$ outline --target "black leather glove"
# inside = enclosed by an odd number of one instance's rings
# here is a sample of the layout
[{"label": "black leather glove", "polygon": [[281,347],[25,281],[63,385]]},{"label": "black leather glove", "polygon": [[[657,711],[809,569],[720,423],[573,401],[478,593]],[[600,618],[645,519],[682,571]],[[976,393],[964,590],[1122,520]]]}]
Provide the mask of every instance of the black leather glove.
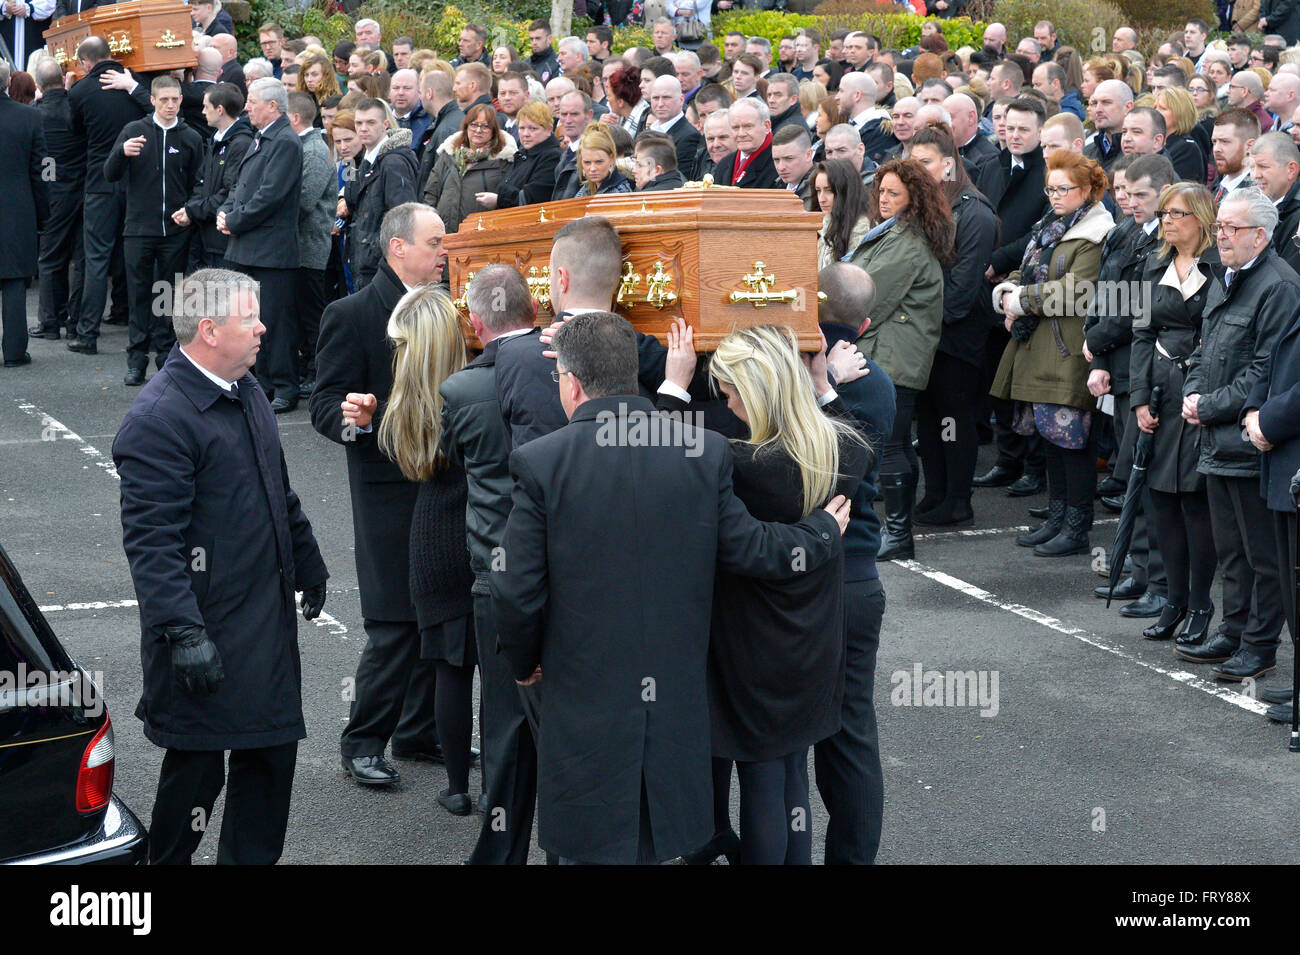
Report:
[{"label": "black leather glove", "polygon": [[320,614],[326,599],[326,585],[322,583],[304,588],[300,601],[300,605],[304,619],[309,621],[315,619]]},{"label": "black leather glove", "polygon": [[173,670],[187,691],[197,695],[208,695],[216,692],[224,678],[224,671],[219,652],[207,634],[204,627],[187,625],[166,628],[165,634],[171,646]]}]

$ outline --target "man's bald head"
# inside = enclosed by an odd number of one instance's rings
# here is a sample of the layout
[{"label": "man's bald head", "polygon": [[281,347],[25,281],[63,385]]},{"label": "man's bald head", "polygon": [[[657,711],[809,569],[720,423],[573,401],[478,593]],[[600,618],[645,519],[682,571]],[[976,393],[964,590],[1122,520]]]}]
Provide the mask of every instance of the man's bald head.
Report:
[{"label": "man's bald head", "polygon": [[682,112],[684,96],[681,84],[676,75],[657,77],[650,85],[649,95],[651,111],[657,120],[668,120]]},{"label": "man's bald head", "polygon": [[208,79],[215,80],[219,77],[224,62],[221,53],[214,47],[210,46],[197,51],[196,55],[197,63],[195,74],[195,79]]},{"label": "man's bald head", "polygon": [[237,52],[237,43],[235,37],[229,34],[217,34],[212,37],[212,45],[221,55],[224,63],[235,59]]},{"label": "man's bald head", "polygon": [[818,288],[826,297],[818,304],[818,322],[837,324],[860,330],[863,322],[869,318],[876,296],[873,280],[864,269],[848,263],[836,262],[818,272]]},{"label": "man's bald head", "polygon": [[960,93],[954,93],[943,101],[943,108],[951,115],[954,140],[960,146],[964,146],[978,130],[979,115],[978,107],[968,94]]}]

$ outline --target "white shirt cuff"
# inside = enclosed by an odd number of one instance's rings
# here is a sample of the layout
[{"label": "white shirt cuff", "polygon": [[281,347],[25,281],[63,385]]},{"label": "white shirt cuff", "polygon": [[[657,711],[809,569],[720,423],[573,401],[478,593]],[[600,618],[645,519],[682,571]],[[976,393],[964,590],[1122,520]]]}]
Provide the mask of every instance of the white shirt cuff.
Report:
[{"label": "white shirt cuff", "polygon": [[672,382],[666,380],[657,388],[658,393],[667,395],[678,399],[688,404],[692,401],[689,392]]},{"label": "white shirt cuff", "polygon": [[824,407],[837,399],[838,395],[836,391],[833,388],[817,398],[817,403],[819,407]]}]

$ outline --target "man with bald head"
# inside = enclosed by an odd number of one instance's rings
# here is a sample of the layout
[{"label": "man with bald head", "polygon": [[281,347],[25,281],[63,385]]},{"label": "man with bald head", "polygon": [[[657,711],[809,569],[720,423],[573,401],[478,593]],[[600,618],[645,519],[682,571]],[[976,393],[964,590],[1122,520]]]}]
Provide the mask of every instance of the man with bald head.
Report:
[{"label": "man with bald head", "polygon": [[208,47],[195,52],[197,63],[193,71],[193,81],[181,81],[182,95],[181,116],[186,123],[200,133],[206,142],[210,140],[216,130],[205,119],[203,99],[206,92],[218,81],[223,65],[221,55],[215,48]]},{"label": "man with bald head", "polygon": [[1121,140],[1124,119],[1133,107],[1133,91],[1127,84],[1119,80],[1106,80],[1096,87],[1088,104],[1089,114],[1096,131],[1085,144],[1084,155],[1099,162],[1106,171],[1122,153]]},{"label": "man with bald head", "polygon": [[983,43],[985,47],[994,49],[1000,56],[1004,54],[1007,37],[1006,27],[1002,23],[994,22],[987,26],[983,35]]},{"label": "man with bald head", "polygon": [[1228,99],[1228,109],[1241,108],[1253,113],[1260,122],[1261,133],[1266,133],[1272,130],[1273,122],[1272,117],[1262,104],[1264,94],[1262,81],[1258,75],[1251,70],[1243,70],[1234,74],[1229,84]]},{"label": "man with bald head", "polygon": [[979,112],[976,103],[968,94],[954,93],[943,101],[943,106],[952,118],[952,132],[967,171],[973,181],[978,177],[978,173],[985,163],[997,158],[998,148],[979,132]]},{"label": "man with bald head", "polygon": [[828,161],[837,159],[847,161],[859,169],[864,186],[869,186],[873,180],[877,165],[874,160],[867,156],[865,146],[857,132],[851,124],[843,123],[832,127],[823,139],[824,159]]},{"label": "man with bald head", "polygon": [[891,112],[891,118],[893,135],[897,142],[885,154],[885,160],[904,156],[909,143],[919,125],[917,117],[922,105],[917,97],[904,97],[897,100]]},{"label": "man with bald head", "polygon": [[650,110],[653,118],[647,128],[651,131],[666,135],[674,141],[679,170],[688,182],[694,180],[696,175],[696,157],[703,144],[703,138],[685,117],[682,85],[676,76],[660,76],[653,81],[650,88]]},{"label": "man with bald head", "polygon": [[1295,112],[1300,103],[1300,76],[1290,73],[1278,72],[1272,79],[1264,98],[1264,108],[1278,118],[1278,124],[1275,131],[1290,134],[1293,124]]},{"label": "man with bald head", "polygon": [[1136,48],[1138,43],[1138,36],[1135,30],[1126,26],[1115,29],[1112,39],[1112,52],[1120,54]]},{"label": "man with bald head", "polygon": [[546,101],[553,114],[558,115],[561,98],[568,93],[575,91],[576,87],[572,81],[565,77],[558,77],[546,83],[545,88]]},{"label": "man with bald head", "polygon": [[212,37],[212,47],[220,53],[223,65],[218,78],[218,82],[230,82],[238,87],[242,95],[247,96],[247,84],[242,68],[237,58],[237,41],[233,35],[226,33],[221,33]]},{"label": "man with bald head", "polygon": [[410,130],[412,134],[411,147],[419,157],[421,153],[421,146],[424,135],[431,122],[431,118],[423,107],[419,85],[419,76],[414,69],[399,69],[391,76],[388,101],[401,128]]},{"label": "man with bald head", "polygon": [[871,77],[863,73],[853,73],[843,76],[836,99],[842,114],[857,131],[866,149],[866,154],[875,164],[881,162],[886,153],[898,143],[886,122],[889,118],[887,111],[877,106],[877,84]]}]

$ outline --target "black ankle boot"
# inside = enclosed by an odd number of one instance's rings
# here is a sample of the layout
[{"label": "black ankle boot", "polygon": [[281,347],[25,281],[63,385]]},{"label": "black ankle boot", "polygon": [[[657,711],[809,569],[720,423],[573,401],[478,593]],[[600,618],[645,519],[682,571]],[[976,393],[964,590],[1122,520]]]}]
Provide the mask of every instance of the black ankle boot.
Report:
[{"label": "black ankle boot", "polygon": [[1059,533],[1050,540],[1037,545],[1033,550],[1036,555],[1046,557],[1060,557],[1089,552],[1089,534],[1093,517],[1091,502],[1085,507],[1072,506],[1067,508],[1064,521]]},{"label": "black ankle boot", "polygon": [[1176,637],[1176,647],[1187,648],[1200,645],[1205,641],[1209,626],[1215,614],[1215,609],[1212,604],[1207,610],[1189,610],[1186,616],[1186,624],[1182,632]]},{"label": "black ankle boot", "polygon": [[923,514],[943,505],[946,495],[942,488],[936,489],[927,485],[926,493],[916,505],[915,510],[915,516],[918,520]]},{"label": "black ankle boot", "polygon": [[881,544],[877,556],[877,560],[911,559],[914,555],[914,545],[912,533],[916,481],[912,475],[905,473],[881,474],[880,483],[884,498],[885,514]]},{"label": "black ankle boot", "polygon": [[1058,535],[1063,525],[1066,511],[1066,504],[1064,499],[1059,500],[1053,499],[1048,502],[1048,513],[1045,522],[1028,533],[1017,537],[1016,542],[1019,546],[1032,547],[1046,542]]},{"label": "black ankle boot", "polygon": [[939,526],[946,526],[962,524],[968,524],[973,522],[973,512],[969,498],[962,500],[957,500],[949,498],[942,501],[933,508],[923,511],[918,507],[914,520],[916,524]]},{"label": "black ankle boot", "polygon": [[1186,607],[1166,606],[1157,622],[1141,631],[1144,638],[1151,640],[1167,640],[1173,638],[1179,626],[1187,615]]}]

